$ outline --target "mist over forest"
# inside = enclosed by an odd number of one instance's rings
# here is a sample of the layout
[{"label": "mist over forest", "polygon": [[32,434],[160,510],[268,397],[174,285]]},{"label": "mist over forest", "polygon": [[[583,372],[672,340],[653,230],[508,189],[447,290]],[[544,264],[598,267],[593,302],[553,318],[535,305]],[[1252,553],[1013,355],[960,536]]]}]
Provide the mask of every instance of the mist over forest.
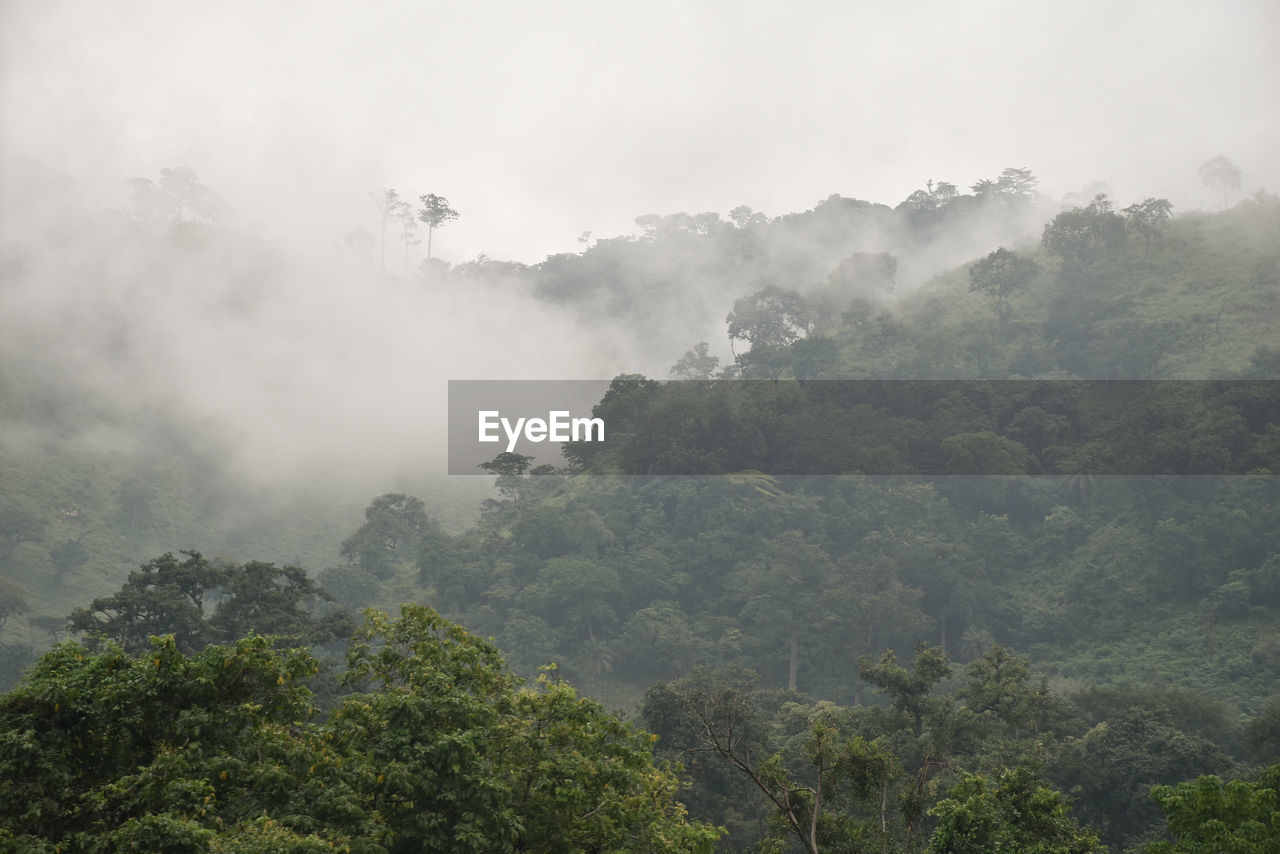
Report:
[{"label": "mist over forest", "polygon": [[[335,4],[184,10],[131,0],[113,9],[13,4],[0,17],[0,672],[0,846],[17,850],[366,851],[1176,852],[1275,851],[1280,830],[1280,211],[1272,7],[1243,1],[1215,10],[1130,9],[882,11],[657,8],[645,11],[495,3],[495,15],[384,2],[359,17]],[[614,438],[535,455],[499,451],[471,476],[447,474],[449,380],[607,380],[595,410]]]}]

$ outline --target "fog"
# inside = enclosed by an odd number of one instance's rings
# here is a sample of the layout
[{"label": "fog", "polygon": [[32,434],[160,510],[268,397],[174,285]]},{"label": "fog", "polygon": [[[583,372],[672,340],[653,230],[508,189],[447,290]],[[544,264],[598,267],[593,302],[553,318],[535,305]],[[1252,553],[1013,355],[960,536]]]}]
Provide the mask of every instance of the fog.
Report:
[{"label": "fog", "polygon": [[[14,2],[0,8],[0,175],[8,272],[0,299],[0,352],[7,363],[129,411],[154,413],[226,455],[229,474],[250,483],[343,476],[373,490],[407,468],[442,469],[445,383],[450,378],[599,378],[630,370],[660,377],[686,347],[706,339],[725,354],[724,319],[734,293],[690,293],[678,312],[643,331],[548,302],[503,277],[431,285],[408,276],[394,225],[388,232],[386,276],[343,245],[353,229],[379,233],[370,191],[390,186],[412,201],[425,192],[444,194],[462,216],[434,233],[434,255],[455,266],[480,256],[535,264],[554,253],[581,251],[583,231],[598,239],[637,233],[638,214],[729,210],[742,203],[773,216],[808,210],[834,193],[894,205],[932,178],[966,186],[1012,165],[1032,168],[1048,201],[1107,180],[1122,203],[1148,195],[1168,196],[1179,210],[1216,204],[1195,169],[1218,153],[1231,157],[1245,173],[1240,195],[1280,185],[1280,126],[1274,108],[1280,11],[1267,1],[1201,5],[1074,3],[1032,13],[1015,3],[848,8],[843,4],[610,4],[232,3],[219,4]],[[127,180],[188,166],[238,212],[233,224],[192,253],[160,248],[168,237],[126,229]],[[902,260],[899,279],[906,288],[1036,226],[1030,221]],[[81,440],[111,443],[96,427]],[[424,254],[416,247],[407,268],[415,272]],[[869,234],[866,252],[887,249]]]},{"label": "fog", "polygon": [[1042,179],[1041,191],[1057,198],[1095,180],[1111,181],[1118,196],[1162,195],[1182,210],[1215,202],[1194,171],[1218,153],[1232,157],[1245,173],[1244,192],[1280,186],[1280,128],[1274,106],[1280,63],[1272,43],[1280,11],[1267,1],[1198,4],[1082,2],[1030,9],[1016,2],[874,5],[656,2],[633,7],[585,3],[230,3],[197,5],[127,0],[106,4],[13,2],[2,6],[4,147],[71,175],[90,203],[117,204],[124,180],[174,165],[191,166],[257,226],[316,246],[374,219],[366,192],[379,187],[445,195],[464,216],[439,234],[438,253],[454,263],[480,254],[535,263],[552,252],[573,251],[583,230],[601,237],[633,232],[638,214],[729,209],[745,203],[772,216],[805,209],[833,193],[895,204],[931,177],[964,187],[1007,166],[1029,166]]}]

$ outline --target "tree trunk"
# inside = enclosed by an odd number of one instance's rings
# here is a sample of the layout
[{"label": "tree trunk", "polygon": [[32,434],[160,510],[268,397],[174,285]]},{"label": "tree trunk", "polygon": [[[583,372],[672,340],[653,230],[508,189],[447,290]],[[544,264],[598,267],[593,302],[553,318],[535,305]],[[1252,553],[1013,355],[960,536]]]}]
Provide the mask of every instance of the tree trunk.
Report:
[{"label": "tree trunk", "polygon": [[796,627],[792,626],[790,630],[790,655],[788,685],[788,690],[793,692],[797,690],[798,650],[798,636]]},{"label": "tree trunk", "polygon": [[385,238],[387,222],[387,218],[384,216],[381,223],[380,246],[380,270],[382,273],[386,273],[385,260]]}]

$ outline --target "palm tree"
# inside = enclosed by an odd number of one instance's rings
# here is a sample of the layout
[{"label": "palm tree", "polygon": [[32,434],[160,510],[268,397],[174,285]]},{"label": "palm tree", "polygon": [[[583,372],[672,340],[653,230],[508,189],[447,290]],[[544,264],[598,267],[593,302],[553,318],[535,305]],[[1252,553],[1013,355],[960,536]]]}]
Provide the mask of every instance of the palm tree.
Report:
[{"label": "palm tree", "polygon": [[975,661],[981,657],[984,652],[995,644],[995,638],[989,630],[976,627],[970,627],[961,635],[959,651],[962,657],[968,661]]},{"label": "palm tree", "polygon": [[582,652],[586,666],[593,680],[597,679],[604,673],[612,673],[614,661],[614,653],[606,642],[596,639],[593,633],[590,633],[589,639],[582,644]]}]

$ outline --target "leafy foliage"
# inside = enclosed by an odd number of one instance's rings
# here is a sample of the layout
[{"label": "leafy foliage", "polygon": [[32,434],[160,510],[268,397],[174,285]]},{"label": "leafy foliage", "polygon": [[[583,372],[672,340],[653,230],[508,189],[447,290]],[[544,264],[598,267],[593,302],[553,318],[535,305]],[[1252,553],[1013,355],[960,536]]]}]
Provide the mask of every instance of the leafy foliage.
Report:
[{"label": "leafy foliage", "polygon": [[[233,640],[253,632],[276,635],[296,642],[323,643],[345,636],[353,626],[350,616],[338,610],[317,618],[306,606],[332,598],[298,567],[277,567],[273,564],[254,561],[240,566],[213,564],[197,552],[185,552],[181,561],[170,552],[141,566],[140,570],[132,573],[118,593],[94,600],[88,608],[78,609],[67,618],[71,629],[85,633],[94,645],[110,638],[131,653],[148,647],[152,637],[171,635],[178,648],[188,655],[209,644]],[[206,599],[217,602],[206,615]]]},{"label": "leafy foliage", "polygon": [[[832,195],[807,212],[768,219],[755,211],[643,217],[643,236],[605,239],[531,267],[479,259],[438,277],[442,287],[508,281],[592,320],[619,319],[650,347],[708,339],[704,327],[668,341],[713,308],[752,349],[726,368],[701,344],[676,365],[690,379],[736,376],[802,379],[726,393],[704,381],[666,390],[637,374],[617,378],[601,406],[621,438],[607,449],[570,448],[575,466],[596,473],[703,470],[722,476],[618,479],[502,476],[479,524],[450,536],[433,519],[445,502],[380,495],[343,548],[346,564],[321,574],[348,605],[416,597],[496,640],[523,674],[547,663],[624,707],[655,677],[644,711],[666,754],[684,762],[697,786],[678,793],[695,817],[728,827],[736,850],[764,841],[837,850],[918,850],[947,821],[1032,850],[1026,827],[1042,817],[1045,839],[1075,846],[1064,803],[1112,848],[1149,842],[1159,817],[1147,790],[1208,773],[1247,778],[1250,762],[1274,761],[1280,504],[1270,477],[1122,480],[1096,474],[1119,461],[1264,474],[1277,468],[1273,393],[1207,386],[1194,407],[1167,407],[1128,392],[1114,421],[1049,394],[984,403],[976,391],[921,393],[900,410],[825,397],[816,378],[1276,377],[1279,203],[1263,193],[1220,214],[1172,216],[1165,200],[1149,198],[1121,211],[1107,198],[1063,212],[1037,196],[1030,171],[1012,168],[965,193],[933,180],[895,208]],[[330,719],[283,713],[274,729],[176,735],[123,759],[118,783],[83,783],[80,807],[56,809],[119,846],[267,850],[413,846],[542,850],[683,845],[673,777],[646,763],[647,741],[550,676],[529,691],[498,670],[492,647],[436,618],[410,614],[403,633],[387,618],[361,639],[344,713]],[[82,589],[114,590],[122,547],[202,531],[213,503],[175,463],[125,465],[12,458],[20,487],[0,505],[0,563],[7,579],[4,673],[17,672],[51,624],[20,606]],[[151,632],[174,633],[170,655],[193,660],[249,627],[311,639],[317,612],[288,567],[207,565],[238,576],[184,582],[188,561],[175,557],[164,574],[155,566],[87,626],[103,638],[96,662],[120,639],[145,658]],[[38,411],[41,434],[76,433],[77,394],[3,395],[6,417]],[[941,471],[1056,472],[1060,477],[880,479],[853,473],[900,469],[921,455]],[[695,736],[701,708],[739,728],[733,751],[765,787]],[[5,720],[18,746],[48,738],[57,713]],[[41,772],[5,768],[5,782],[79,773],[67,748]],[[195,697],[159,713],[191,721],[220,701]],[[316,526],[298,535],[328,555],[337,538]],[[253,293],[211,290],[239,312],[254,309]],[[140,691],[157,666],[115,665]],[[5,803],[57,801],[61,781]],[[135,699],[99,680],[75,701],[100,694]],[[774,477],[777,470],[850,473],[834,477]],[[260,280],[252,265],[210,279]],[[129,317],[107,311],[100,325],[127,330]],[[280,812],[253,799],[282,789]],[[385,219],[405,226],[403,201]],[[244,765],[216,765],[215,751]]]},{"label": "leafy foliage", "polygon": [[970,290],[986,294],[993,300],[1002,328],[1006,327],[1011,313],[1011,300],[1015,294],[1027,288],[1030,279],[1039,273],[1041,267],[1035,262],[1002,247],[969,267]]},{"label": "leafy foliage", "polygon": [[1165,812],[1173,842],[1156,842],[1143,849],[1149,854],[1271,854],[1280,851],[1280,766],[1274,765],[1262,770],[1255,782],[1240,780],[1225,783],[1216,776],[1206,776],[1171,787],[1161,786],[1153,788],[1152,796]]},{"label": "leafy foliage", "polygon": [[1059,214],[1044,229],[1042,243],[1050,253],[1058,256],[1087,277],[1091,265],[1105,252],[1116,248],[1125,238],[1125,227],[1123,218],[1114,213],[1112,202],[1104,195],[1099,194],[1089,205]]},{"label": "leafy foliage", "polygon": [[415,558],[420,538],[439,529],[428,517],[422,499],[397,493],[389,493],[375,498],[365,510],[366,521],[342,542],[341,553],[346,559],[357,564],[376,578],[385,579],[391,576],[398,561]]},{"label": "leafy foliage", "polygon": [[529,691],[507,672],[495,648],[420,606],[406,606],[399,620],[371,611],[349,649],[347,681],[353,688],[328,720],[315,720],[310,692],[298,681],[316,672],[316,662],[302,651],[277,651],[267,637],[254,635],[186,657],[171,636],[154,639],[149,650],[134,658],[112,642],[95,654],[71,642],[52,649],[16,690],[0,698],[0,816],[8,840],[31,849],[44,844],[87,850],[143,845],[171,850],[419,851],[708,851],[719,834],[714,828],[686,822],[671,772],[652,763],[651,740],[562,685],[545,680]]},{"label": "leafy foliage", "polygon": [[939,821],[930,838],[929,851],[939,854],[986,854],[993,851],[1007,850],[1037,854],[1092,854],[1099,850],[1097,837],[1070,818],[1064,797],[1024,769],[1002,771],[991,781],[980,775],[969,775],[953,788],[948,797],[930,811]]}]

